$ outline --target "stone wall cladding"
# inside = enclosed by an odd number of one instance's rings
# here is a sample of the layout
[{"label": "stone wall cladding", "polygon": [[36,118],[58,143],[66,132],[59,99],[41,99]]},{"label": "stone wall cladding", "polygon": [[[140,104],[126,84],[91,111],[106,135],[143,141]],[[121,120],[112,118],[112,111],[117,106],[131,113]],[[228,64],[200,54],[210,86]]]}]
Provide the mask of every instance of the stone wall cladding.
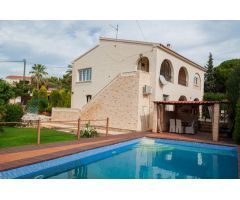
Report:
[{"label": "stone wall cladding", "polygon": [[80,109],[64,108],[52,108],[52,115],[51,117],[52,121],[65,121],[78,120],[80,116]]},{"label": "stone wall cladding", "polygon": [[150,108],[150,104],[152,104],[151,100],[150,98],[151,94],[145,95],[143,93],[143,88],[145,85],[150,86],[150,74],[147,72],[139,71],[139,89],[138,112],[138,131],[149,130],[150,128],[150,115],[151,113]]},{"label": "stone wall cladding", "polygon": [[130,73],[124,73],[120,75],[99,93],[84,107],[81,113],[81,119],[87,120],[90,119],[105,119],[109,116],[109,126],[116,128],[132,130],[138,130],[138,109],[139,87],[139,72],[132,72]]}]

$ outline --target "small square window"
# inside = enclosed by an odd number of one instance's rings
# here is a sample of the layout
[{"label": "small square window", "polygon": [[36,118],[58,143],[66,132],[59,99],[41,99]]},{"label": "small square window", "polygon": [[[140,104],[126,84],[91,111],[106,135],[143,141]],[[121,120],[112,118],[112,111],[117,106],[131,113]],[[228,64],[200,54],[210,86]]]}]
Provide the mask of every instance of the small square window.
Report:
[{"label": "small square window", "polygon": [[87,104],[92,98],[92,95],[86,95]]}]

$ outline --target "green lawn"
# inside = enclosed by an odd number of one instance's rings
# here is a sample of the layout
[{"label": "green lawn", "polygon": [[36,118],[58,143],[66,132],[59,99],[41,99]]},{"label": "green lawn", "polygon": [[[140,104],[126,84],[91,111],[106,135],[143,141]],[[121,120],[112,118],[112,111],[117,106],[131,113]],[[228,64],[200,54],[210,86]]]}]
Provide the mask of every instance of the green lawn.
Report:
[{"label": "green lawn", "polygon": [[[31,144],[37,144],[37,129],[35,128],[27,128],[7,127],[3,127],[3,132],[0,132],[0,148],[18,146],[28,145]],[[44,128],[42,128],[41,131],[41,144],[45,143],[49,143],[53,142],[62,141],[76,140],[76,136],[72,134]]]}]

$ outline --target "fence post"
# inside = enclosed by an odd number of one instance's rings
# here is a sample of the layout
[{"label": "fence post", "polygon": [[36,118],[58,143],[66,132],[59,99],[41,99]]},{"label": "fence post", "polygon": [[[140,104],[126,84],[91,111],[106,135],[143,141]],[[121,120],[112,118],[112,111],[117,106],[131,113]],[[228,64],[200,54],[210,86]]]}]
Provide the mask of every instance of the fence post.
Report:
[{"label": "fence post", "polygon": [[77,134],[77,140],[80,140],[80,131],[81,119],[79,117],[78,121],[78,125]]},{"label": "fence post", "polygon": [[41,132],[40,134],[41,130],[40,123],[40,119],[38,119],[37,124],[37,143],[39,146],[40,142],[40,136]]},{"label": "fence post", "polygon": [[106,125],[106,137],[108,135],[109,127],[109,118],[107,116]]}]

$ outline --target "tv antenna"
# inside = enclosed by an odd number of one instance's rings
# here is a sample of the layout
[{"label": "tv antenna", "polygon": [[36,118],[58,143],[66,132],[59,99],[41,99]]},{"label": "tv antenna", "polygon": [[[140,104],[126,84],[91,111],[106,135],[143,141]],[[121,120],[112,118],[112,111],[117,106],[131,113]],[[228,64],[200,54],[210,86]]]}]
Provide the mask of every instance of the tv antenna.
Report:
[{"label": "tv antenna", "polygon": [[113,28],[116,32],[116,39],[117,41],[119,28],[118,23],[116,26],[109,24],[109,26]]}]

